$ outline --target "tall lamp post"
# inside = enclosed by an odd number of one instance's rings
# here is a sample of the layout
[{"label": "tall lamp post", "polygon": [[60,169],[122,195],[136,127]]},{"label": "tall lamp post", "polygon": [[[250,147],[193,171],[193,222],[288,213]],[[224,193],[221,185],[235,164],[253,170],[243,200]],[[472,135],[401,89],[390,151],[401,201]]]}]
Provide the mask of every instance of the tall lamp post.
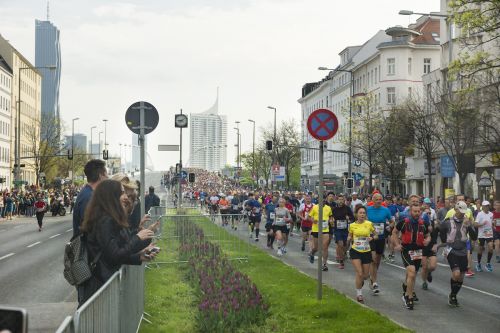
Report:
[{"label": "tall lamp post", "polygon": [[[272,106],[269,106],[266,108],[274,110],[274,125],[273,144],[273,152],[272,165],[274,165],[276,157],[276,146],[277,142],[276,125],[276,116],[277,110],[276,108]],[[274,186],[274,175],[271,175],[271,190],[273,190]]]},{"label": "tall lamp post", "polygon": [[93,159],[94,158],[93,153],[93,129],[95,129],[98,127],[96,126],[92,126],[90,129],[90,149],[91,159]]},{"label": "tall lamp post", "polygon": [[[348,150],[348,179],[352,178],[352,111],[354,88],[353,71],[349,70],[339,69],[332,69],[325,67],[318,67],[318,70],[325,70],[337,72],[346,72],[350,74],[350,91],[349,96],[350,94],[349,109],[349,129]],[[348,189],[348,193],[351,189]]]},{"label": "tall lamp post", "polygon": [[255,126],[256,122],[253,120],[249,119],[248,121],[252,123],[253,124],[253,128],[252,147],[252,178],[256,183],[255,164]]},{"label": "tall lamp post", "polygon": [[47,69],[54,70],[58,68],[55,66],[42,66],[38,67],[20,67],[18,70],[18,95],[16,115],[17,118],[15,130],[15,143],[14,147],[15,151],[15,158],[14,173],[15,187],[17,188],[19,185],[18,181],[20,180],[20,158],[21,142],[20,144],[21,138],[21,106],[22,102],[21,97],[21,72],[24,70]]},{"label": "tall lamp post", "polygon": [[[99,143],[98,141],[99,149],[99,153],[101,150],[101,134],[103,134],[103,131],[100,131],[98,134]],[[99,160],[100,158],[100,153],[99,154]]]},{"label": "tall lamp post", "polygon": [[79,120],[79,118],[77,117],[72,119],[72,138],[71,147],[71,151],[72,161],[71,159],[72,165],[72,174],[71,181],[72,179],[72,184],[74,187],[74,125],[75,121]]},{"label": "tall lamp post", "polygon": [[[107,119],[103,119],[104,125],[104,150],[107,150],[107,138],[106,140],[107,134],[107,121],[108,121]],[[107,168],[107,158],[105,161],[106,166]]]},{"label": "tall lamp post", "polygon": [[241,143],[240,138],[240,134],[239,127],[240,121],[235,121],[237,127],[233,128],[237,131],[237,142],[236,146],[237,150],[237,158],[236,163],[237,161],[237,165],[238,183],[239,181],[239,176],[241,176],[240,167],[241,167],[240,158],[241,158],[240,153],[240,145]]}]

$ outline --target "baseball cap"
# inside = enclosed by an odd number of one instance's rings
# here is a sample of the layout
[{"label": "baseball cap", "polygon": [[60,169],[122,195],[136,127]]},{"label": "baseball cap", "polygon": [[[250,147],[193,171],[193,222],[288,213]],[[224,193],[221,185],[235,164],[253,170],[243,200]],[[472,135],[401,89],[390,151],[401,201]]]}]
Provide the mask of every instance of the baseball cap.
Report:
[{"label": "baseball cap", "polygon": [[427,204],[431,204],[431,200],[428,198],[424,198],[423,202]]},{"label": "baseball cap", "polygon": [[359,193],[355,192],[352,192],[351,196],[352,195],[357,195]]},{"label": "baseball cap", "polygon": [[489,206],[490,205],[489,201],[486,200],[482,202],[482,206]]},{"label": "baseball cap", "polygon": [[467,211],[467,204],[463,201],[458,201],[455,206],[455,210],[457,210],[461,213],[465,214]]}]

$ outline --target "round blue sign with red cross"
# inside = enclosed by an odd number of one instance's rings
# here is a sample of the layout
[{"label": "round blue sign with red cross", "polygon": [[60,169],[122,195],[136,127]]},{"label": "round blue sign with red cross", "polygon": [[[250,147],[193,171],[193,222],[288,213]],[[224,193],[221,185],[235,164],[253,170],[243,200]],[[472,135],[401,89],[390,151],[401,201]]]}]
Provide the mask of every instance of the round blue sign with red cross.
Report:
[{"label": "round blue sign with red cross", "polygon": [[318,109],[311,113],[312,114],[308,117],[307,126],[308,130],[311,136],[318,140],[323,141],[331,139],[336,133],[339,127],[338,120],[334,113],[329,110],[325,109]]}]

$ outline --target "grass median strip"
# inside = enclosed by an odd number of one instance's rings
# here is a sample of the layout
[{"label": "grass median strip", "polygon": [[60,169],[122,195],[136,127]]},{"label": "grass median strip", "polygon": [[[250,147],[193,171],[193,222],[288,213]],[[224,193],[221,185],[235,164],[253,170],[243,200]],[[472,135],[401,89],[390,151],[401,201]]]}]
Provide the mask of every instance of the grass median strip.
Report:
[{"label": "grass median strip", "polygon": [[[249,255],[251,259],[247,262],[233,261],[234,268],[247,275],[260,291],[269,306],[269,314],[263,324],[243,327],[238,332],[262,333],[269,332],[403,332],[410,332],[399,326],[387,318],[368,308],[360,306],[345,296],[328,287],[323,287],[323,301],[316,301],[316,281],[268,254],[264,251],[253,246],[246,246],[248,242],[230,234],[225,230],[211,222],[207,217],[195,216],[189,219],[203,228],[205,234],[215,235],[210,241],[221,246],[222,250],[230,256],[240,258]],[[188,284],[183,276],[184,264],[170,264],[160,267],[158,274],[148,270],[147,277],[147,288],[146,311],[150,313],[150,290],[155,290],[153,298],[163,293],[163,289],[172,289],[172,283],[183,283],[187,289]],[[165,312],[174,307],[180,312],[186,311],[191,314],[190,318],[194,320],[197,309],[196,296],[193,291],[180,289],[178,291],[187,293],[182,302],[178,302],[171,292],[165,294],[169,299],[163,299],[161,305],[166,308]],[[169,315],[165,320],[165,324],[176,321],[180,327],[184,327],[182,317]],[[157,332],[170,332],[167,327],[143,324],[143,328],[156,326]],[[165,252],[162,256],[171,256],[172,261],[178,256]],[[170,278],[175,276],[172,271],[178,272],[176,279],[171,282]],[[195,331],[196,324],[191,323],[191,332]],[[176,246],[165,244],[168,248],[168,252]],[[166,220],[165,227],[169,228],[170,221]],[[141,332],[151,332],[155,330],[141,330]],[[178,329],[171,331],[187,332]],[[163,271],[170,271],[165,276]]]}]

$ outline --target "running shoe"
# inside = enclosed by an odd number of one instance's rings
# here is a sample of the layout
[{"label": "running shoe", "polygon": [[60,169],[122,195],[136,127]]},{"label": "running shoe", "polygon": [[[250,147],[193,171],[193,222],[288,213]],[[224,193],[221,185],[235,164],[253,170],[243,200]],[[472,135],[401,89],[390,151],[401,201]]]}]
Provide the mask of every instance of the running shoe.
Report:
[{"label": "running shoe", "polygon": [[303,242],[301,247],[301,251],[305,251],[305,242]]},{"label": "running shoe", "polygon": [[282,250],[280,249],[282,248],[278,248],[277,254],[278,256],[282,256],[283,254]]},{"label": "running shoe", "polygon": [[345,267],[343,263],[340,263],[338,267],[340,268],[338,269],[344,269]]},{"label": "running shoe", "polygon": [[406,290],[407,286],[404,282],[402,285],[403,292],[403,296],[406,292]]},{"label": "running shoe", "polygon": [[286,246],[285,248],[283,245],[282,250],[283,254],[286,254],[287,252]]},{"label": "running shoe", "polygon": [[410,310],[413,310],[413,305],[414,307],[413,301],[414,300],[410,299],[406,296],[402,296],[402,299],[405,307]]},{"label": "running shoe", "polygon": [[314,256],[315,255],[310,254],[309,256],[309,260],[311,264],[313,264],[315,259]]},{"label": "running shoe", "polygon": [[418,302],[419,300],[415,292],[413,292],[412,299],[411,300],[415,302]]},{"label": "running shoe", "polygon": [[454,307],[459,307],[459,304],[457,300],[456,295],[451,294],[450,293],[448,302],[449,306]]},{"label": "running shoe", "polygon": [[472,270],[468,269],[465,274],[466,277],[473,277],[475,275],[473,271],[472,273]]},{"label": "running shoe", "polygon": [[492,267],[491,263],[487,263],[486,265],[486,269],[488,272],[492,272],[493,271],[493,267]]},{"label": "running shoe", "polygon": [[381,292],[380,291],[379,287],[377,283],[374,283],[372,287],[372,291],[374,295],[377,295]]},{"label": "running shoe", "polygon": [[428,290],[428,285],[426,281],[424,281],[422,285],[422,289],[424,290]]},{"label": "running shoe", "polygon": [[322,271],[326,272],[327,270],[328,272],[328,268],[326,264],[324,264],[322,268]]},{"label": "running shoe", "polygon": [[475,268],[476,272],[483,272],[482,268],[480,263],[479,263],[477,264],[476,264]]},{"label": "running shoe", "polygon": [[259,240],[258,236],[257,238],[256,236],[255,241],[258,242]]},{"label": "running shoe", "polygon": [[362,295],[358,295],[360,296],[357,296],[357,301],[362,304],[364,304],[364,300]]},{"label": "running shoe", "polygon": [[433,278],[432,277],[431,272],[429,272],[427,276],[427,281],[430,283],[432,283]]}]

